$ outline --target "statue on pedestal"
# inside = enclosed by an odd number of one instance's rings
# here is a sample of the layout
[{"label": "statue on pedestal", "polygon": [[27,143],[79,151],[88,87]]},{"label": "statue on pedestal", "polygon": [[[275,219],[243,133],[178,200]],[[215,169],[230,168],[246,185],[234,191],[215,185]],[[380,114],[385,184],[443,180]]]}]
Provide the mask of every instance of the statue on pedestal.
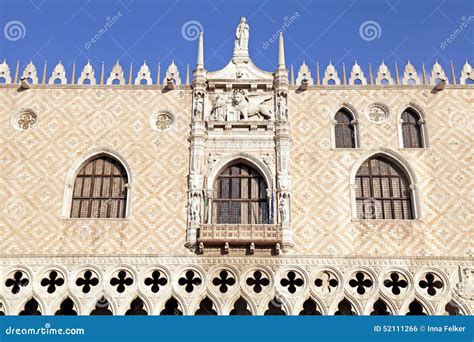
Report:
[{"label": "statue on pedestal", "polygon": [[249,30],[249,26],[246,21],[246,17],[242,17],[238,26],[237,25],[236,33],[236,37],[234,49],[234,56],[238,51],[241,54],[247,55],[248,53]]}]

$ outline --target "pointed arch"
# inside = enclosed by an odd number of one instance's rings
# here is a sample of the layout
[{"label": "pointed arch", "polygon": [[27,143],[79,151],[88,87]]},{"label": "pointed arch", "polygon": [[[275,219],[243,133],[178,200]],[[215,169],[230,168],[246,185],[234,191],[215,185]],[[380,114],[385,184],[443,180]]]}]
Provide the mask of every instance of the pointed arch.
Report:
[{"label": "pointed arch", "polygon": [[[397,305],[387,296],[382,292],[380,292],[379,296],[374,296],[369,299],[366,304],[363,313],[365,315],[383,315],[383,313],[377,313],[377,310],[384,309],[389,312],[389,315],[398,315]],[[385,306],[379,304],[382,302]]]},{"label": "pointed arch", "polygon": [[426,120],[426,115],[424,111],[420,106],[413,102],[409,102],[403,106],[398,110],[396,119],[397,121],[397,128],[399,147],[402,148],[428,148],[429,144]]},{"label": "pointed arch", "polygon": [[274,296],[268,303],[267,307],[265,308],[264,315],[274,316],[285,316],[291,314],[285,304],[282,297]]},{"label": "pointed arch", "polygon": [[83,168],[89,163],[102,157],[104,158],[108,158],[114,162],[119,169],[123,168],[123,179],[126,179],[126,183],[122,181],[121,190],[123,187],[123,191],[120,195],[120,199],[124,201],[123,219],[129,217],[130,213],[131,202],[132,176],[131,169],[127,162],[120,154],[113,150],[108,148],[99,148],[90,151],[79,158],[77,158],[71,166],[66,175],[65,187],[64,191],[63,204],[61,211],[61,218],[66,219],[70,218],[71,214],[76,178]]},{"label": "pointed arch", "polygon": [[19,311],[18,315],[23,316],[30,316],[45,315],[46,309],[45,303],[38,297],[34,295],[25,300],[23,305],[21,305]]},{"label": "pointed arch", "polygon": [[[416,176],[413,170],[409,164],[403,157],[391,150],[384,148],[379,148],[363,154],[353,165],[350,176],[350,190],[352,219],[417,219],[421,217],[419,201],[419,194]],[[377,171],[372,172],[371,169],[367,169],[370,161],[371,167],[373,164]],[[387,193],[382,193],[382,186],[385,186]],[[366,184],[366,189],[364,189],[362,183]],[[391,170],[386,175],[386,170]]]},{"label": "pointed arch", "polygon": [[400,308],[400,315],[434,315],[434,311],[429,302],[423,298],[417,295],[408,298],[404,301]]},{"label": "pointed arch", "polygon": [[[363,315],[363,309],[357,300],[351,295],[345,291],[343,291],[333,298],[328,308],[327,313],[329,315],[336,315],[336,312],[341,310],[339,309],[344,309],[347,304],[345,301],[349,303],[354,315]],[[338,307],[340,306],[341,302],[344,302],[342,308]]]},{"label": "pointed arch", "polygon": [[353,316],[358,315],[357,311],[355,308],[355,306],[352,301],[351,301],[346,297],[342,298],[337,304],[337,309],[334,313],[335,316]]},{"label": "pointed arch", "polygon": [[360,148],[359,120],[358,119],[358,114],[354,106],[348,102],[344,102],[333,111],[330,113],[331,131],[331,148]]},{"label": "pointed arch", "polygon": [[409,303],[408,308],[408,310],[406,314],[408,316],[412,315],[419,316],[424,316],[428,314],[424,311],[426,311],[423,305],[419,300],[415,299],[413,301]]},{"label": "pointed arch", "polygon": [[451,298],[447,298],[444,300],[440,301],[438,307],[436,311],[436,315],[471,315],[468,305],[453,291]]},{"label": "pointed arch", "polygon": [[[229,299],[228,304],[227,306],[226,304],[227,311],[229,315],[242,315],[238,313],[240,308],[242,308],[244,303],[242,302],[245,302],[247,311],[250,311],[250,315],[258,315],[258,309],[256,304],[252,298],[252,297],[247,295],[244,291],[240,293],[236,293],[233,297]],[[232,313],[233,310],[237,310],[235,311]],[[236,302],[241,301],[238,303]]]},{"label": "pointed arch", "polygon": [[215,181],[218,175],[227,167],[233,163],[236,163],[240,161],[245,163],[254,168],[260,173],[265,180],[267,187],[271,193],[273,192],[274,186],[273,173],[265,163],[256,157],[250,154],[244,152],[240,152],[230,155],[221,157],[213,164],[206,177],[204,186],[206,190],[209,194],[212,193]]},{"label": "pointed arch", "polygon": [[229,313],[229,315],[242,315],[251,316],[253,312],[249,309],[249,305],[248,303],[243,296],[241,296],[236,300],[235,300],[233,304],[233,308]]},{"label": "pointed arch", "polygon": [[[218,296],[211,292],[206,291],[202,293],[193,300],[188,306],[188,315],[213,315],[212,310],[214,310],[217,315],[221,315],[223,311],[222,304],[221,306],[221,301]],[[201,311],[198,313],[196,312],[201,309],[210,311],[208,312]]]},{"label": "pointed arch", "polygon": [[102,293],[101,293],[93,303],[92,307],[89,311],[88,314],[93,315],[116,315],[118,311],[116,304],[112,301],[112,297],[107,294],[104,292]]},{"label": "pointed arch", "polygon": [[373,302],[372,307],[370,310],[370,315],[373,316],[382,316],[393,315],[388,305],[385,300],[380,297],[378,299]]},{"label": "pointed arch", "polygon": [[66,296],[61,302],[58,310],[55,311],[54,315],[63,315],[74,316],[78,315],[78,309],[76,303],[72,300],[70,296]]},{"label": "pointed arch", "polygon": [[218,313],[216,304],[215,303],[207,294],[199,303],[199,307],[194,313],[195,316],[206,315],[217,316]]},{"label": "pointed arch", "polygon": [[165,301],[164,306],[160,312],[159,314],[161,315],[165,315],[178,316],[184,315],[185,309],[183,304],[181,300],[180,300],[176,298],[180,298],[174,294],[173,294]]},{"label": "pointed arch", "polygon": [[[219,169],[219,173],[212,174],[208,181],[208,194],[211,201],[208,207],[208,223],[227,224],[227,223],[240,224],[267,224],[272,222],[272,212],[273,208],[270,195],[272,192],[269,188],[272,179],[265,176],[266,167],[260,167],[254,161],[250,161],[246,158],[240,157],[231,160],[227,162]],[[209,189],[211,178],[213,182],[212,188]]]},{"label": "pointed arch", "polygon": [[140,295],[136,295],[138,296],[134,296],[126,310],[125,315],[139,315],[144,316],[149,315],[150,310],[147,306],[147,305]]},{"label": "pointed arch", "polygon": [[298,307],[300,316],[309,315],[313,316],[316,315],[318,316],[323,314],[323,310],[320,304],[315,300],[311,297],[309,297],[304,301],[302,305]]},{"label": "pointed arch", "polygon": [[5,297],[0,296],[0,316],[3,316],[8,315],[9,311],[9,307],[7,307],[7,301],[3,298]]}]

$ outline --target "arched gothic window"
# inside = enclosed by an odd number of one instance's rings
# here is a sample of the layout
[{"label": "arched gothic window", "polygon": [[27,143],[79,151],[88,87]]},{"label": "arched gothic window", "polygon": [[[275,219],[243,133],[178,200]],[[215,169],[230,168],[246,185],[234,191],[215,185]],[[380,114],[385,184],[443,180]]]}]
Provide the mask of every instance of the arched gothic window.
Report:
[{"label": "arched gothic window", "polygon": [[267,190],[267,186],[265,180],[256,170],[244,163],[239,162],[226,168],[217,178],[214,184],[213,209],[212,212],[212,222],[219,224],[265,224],[269,223],[269,216]]},{"label": "arched gothic window", "polygon": [[335,148],[357,148],[357,140],[356,123],[355,119],[351,113],[347,109],[343,108],[336,113],[334,118],[335,120],[334,134],[335,138]]},{"label": "arched gothic window", "polygon": [[355,186],[357,213],[357,217],[361,219],[414,219],[413,206],[409,178],[403,169],[393,161],[381,155],[375,155],[363,162],[358,170],[355,179]]},{"label": "arched gothic window", "polygon": [[127,173],[123,165],[116,159],[107,155],[99,155],[94,158],[84,165],[78,173],[75,180],[72,198],[71,213],[71,218],[124,218],[126,214],[127,188],[128,178]]},{"label": "arched gothic window", "polygon": [[424,135],[423,128],[424,122],[420,115],[414,110],[408,107],[401,115],[401,128],[404,148],[421,148],[425,147],[423,133]]}]

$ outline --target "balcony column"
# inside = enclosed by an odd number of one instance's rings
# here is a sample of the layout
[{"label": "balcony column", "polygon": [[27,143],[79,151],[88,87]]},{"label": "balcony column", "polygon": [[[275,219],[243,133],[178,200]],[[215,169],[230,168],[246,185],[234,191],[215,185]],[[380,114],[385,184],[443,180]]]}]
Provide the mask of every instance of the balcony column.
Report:
[{"label": "balcony column", "polygon": [[276,164],[277,177],[276,198],[276,210],[278,214],[274,223],[280,224],[282,231],[282,247],[285,252],[293,246],[292,238],[293,234],[291,227],[291,177],[289,173],[290,155],[290,126],[289,121],[288,98],[289,83],[288,80],[288,71],[285,66],[284,45],[283,36],[281,33],[279,39],[278,62],[278,66],[273,75],[274,79],[273,83],[276,120],[275,132]]},{"label": "balcony column", "polygon": [[200,32],[198,43],[198,51],[196,68],[193,72],[192,93],[191,124],[191,130],[189,139],[190,145],[189,171],[188,182],[188,213],[186,242],[185,246],[191,250],[195,249],[197,240],[197,234],[201,224],[206,218],[202,216],[204,212],[203,189],[204,154],[206,142],[205,116],[207,88],[207,72],[204,68],[203,36]]}]

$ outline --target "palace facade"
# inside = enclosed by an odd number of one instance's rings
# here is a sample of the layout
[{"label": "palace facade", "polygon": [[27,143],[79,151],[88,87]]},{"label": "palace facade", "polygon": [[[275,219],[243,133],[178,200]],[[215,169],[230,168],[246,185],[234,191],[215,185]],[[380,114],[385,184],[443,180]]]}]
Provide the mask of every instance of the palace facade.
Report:
[{"label": "palace facade", "polygon": [[152,77],[150,68],[145,62],[135,74],[131,66],[127,77],[118,61],[109,74],[89,64],[68,74],[60,62],[48,77],[31,62],[21,72],[4,62],[0,66],[1,125],[0,314],[13,315],[93,314],[242,315],[466,315],[474,313],[473,206],[473,154],[474,72],[467,61],[460,73],[437,62],[428,70],[410,64],[392,71],[384,63],[374,70],[365,70],[357,63],[347,72],[331,65],[313,70],[303,63],[295,76],[286,66],[283,38],[280,34],[277,64],[272,72],[260,70],[248,54],[249,26],[243,18],[237,29],[233,57],[225,68],[213,72],[205,69],[204,36],[199,36],[195,69],[183,76],[172,62],[162,80]]}]

